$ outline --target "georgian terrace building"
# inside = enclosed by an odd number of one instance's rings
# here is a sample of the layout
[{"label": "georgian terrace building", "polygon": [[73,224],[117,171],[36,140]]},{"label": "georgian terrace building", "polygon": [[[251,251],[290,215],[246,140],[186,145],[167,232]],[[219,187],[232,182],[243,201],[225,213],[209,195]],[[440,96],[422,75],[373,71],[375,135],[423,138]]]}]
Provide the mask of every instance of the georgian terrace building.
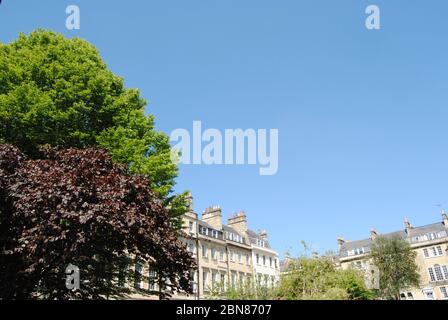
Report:
[{"label": "georgian terrace building", "polygon": [[[397,235],[403,238],[410,243],[411,247],[416,253],[416,261],[421,277],[421,282],[419,288],[403,288],[400,295],[402,300],[435,300],[448,299],[448,217],[446,213],[442,211],[442,221],[427,225],[414,228],[406,218],[404,224],[404,229],[383,235],[387,237]],[[380,234],[376,230],[372,230],[370,238],[354,241],[347,241],[342,238],[338,238],[338,262],[343,269],[353,267],[364,271],[366,276],[366,284],[370,287],[375,287],[378,276],[375,275],[376,270],[369,257],[370,248],[373,242]]]},{"label": "georgian terrace building", "polygon": [[[190,274],[193,290],[193,294],[170,293],[173,299],[206,299],[220,294],[231,286],[236,287],[243,287],[248,285],[273,286],[279,281],[279,261],[278,254],[270,247],[266,231],[258,233],[248,229],[246,215],[242,212],[228,219],[227,224],[223,224],[222,211],[219,206],[213,206],[206,209],[200,218],[193,208],[192,196],[189,195],[189,209],[183,218],[183,229],[184,235],[180,238],[186,245],[196,262],[196,267]],[[158,275],[150,269],[148,263],[138,262],[134,265],[125,266],[128,270],[134,274],[133,280],[124,282],[123,286],[130,289],[130,294],[124,298],[131,299],[158,299],[157,293],[161,290],[158,285]]]},{"label": "georgian terrace building", "polygon": [[269,245],[266,232],[257,233],[248,229],[246,214],[242,212],[229,218],[226,225],[222,221],[222,210],[218,205],[207,208],[203,213],[201,220],[190,205],[190,211],[184,216],[184,230],[189,236],[185,241],[189,250],[196,259],[197,269],[192,271],[192,280],[195,298],[203,299],[225,290],[230,286],[261,285],[273,285],[278,281],[279,273],[279,260],[278,255]]}]

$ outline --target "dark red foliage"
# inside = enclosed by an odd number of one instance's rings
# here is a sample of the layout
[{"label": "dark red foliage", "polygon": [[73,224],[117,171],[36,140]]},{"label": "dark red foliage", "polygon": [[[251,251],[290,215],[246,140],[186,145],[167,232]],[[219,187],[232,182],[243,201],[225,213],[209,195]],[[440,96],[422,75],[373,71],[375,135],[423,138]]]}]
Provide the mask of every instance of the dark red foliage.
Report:
[{"label": "dark red foliage", "polygon": [[[126,168],[115,165],[106,151],[95,149],[69,149],[65,150],[45,149],[41,160],[25,160],[17,149],[9,145],[0,145],[0,242],[0,298],[30,298],[39,295],[46,298],[100,298],[115,292],[107,280],[116,276],[115,271],[122,257],[137,257],[144,261],[152,261],[152,267],[163,279],[168,280],[176,289],[189,290],[189,272],[195,263],[179,239],[178,231],[172,226],[170,218],[162,203],[150,189],[145,177],[128,175]],[[81,290],[75,293],[66,289],[64,279],[66,266],[71,263],[81,269]]]}]

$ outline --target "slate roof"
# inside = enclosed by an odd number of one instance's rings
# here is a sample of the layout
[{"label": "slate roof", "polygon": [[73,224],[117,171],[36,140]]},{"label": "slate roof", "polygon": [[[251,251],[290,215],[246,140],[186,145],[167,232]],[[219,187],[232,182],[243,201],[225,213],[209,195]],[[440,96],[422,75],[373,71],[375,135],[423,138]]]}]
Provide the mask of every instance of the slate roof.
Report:
[{"label": "slate roof", "polygon": [[248,233],[249,239],[251,244],[257,245],[257,240],[261,240],[264,241],[265,245],[265,248],[271,249],[271,247],[269,243],[269,241],[262,239],[258,233],[252,230],[247,230],[247,235]]},{"label": "slate roof", "polygon": [[[381,234],[381,236],[388,237],[399,236],[406,240],[410,243],[414,243],[418,242],[413,238],[420,235],[424,235],[430,233],[434,233],[445,232],[445,238],[447,235],[445,225],[441,222],[418,227],[414,227],[409,230],[409,234],[405,229],[385,234]],[[347,257],[350,250],[354,250],[364,248],[364,253],[368,253],[373,242],[371,238],[359,240],[353,241],[347,241],[343,244],[339,253],[340,257]]]}]

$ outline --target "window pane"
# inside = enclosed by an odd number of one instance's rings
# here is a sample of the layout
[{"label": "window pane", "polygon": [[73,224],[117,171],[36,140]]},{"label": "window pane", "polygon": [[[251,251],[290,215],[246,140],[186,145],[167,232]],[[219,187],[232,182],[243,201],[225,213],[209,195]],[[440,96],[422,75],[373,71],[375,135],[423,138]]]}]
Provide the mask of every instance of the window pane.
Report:
[{"label": "window pane", "polygon": [[434,273],[432,268],[428,268],[429,273],[431,281],[434,282],[436,280],[435,277]]},{"label": "window pane", "polygon": [[443,279],[442,271],[440,266],[439,265],[435,265],[434,268],[435,273],[437,281],[442,281]]}]

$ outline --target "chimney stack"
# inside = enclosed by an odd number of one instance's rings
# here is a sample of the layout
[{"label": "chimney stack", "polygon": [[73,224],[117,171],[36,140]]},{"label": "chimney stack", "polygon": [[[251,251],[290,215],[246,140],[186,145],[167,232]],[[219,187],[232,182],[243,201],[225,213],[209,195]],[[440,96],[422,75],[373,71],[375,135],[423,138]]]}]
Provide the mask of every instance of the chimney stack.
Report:
[{"label": "chimney stack", "polygon": [[228,218],[228,226],[233,228],[238,232],[244,235],[246,234],[247,230],[247,220],[245,212],[241,211],[243,212],[238,213],[235,215]]},{"label": "chimney stack", "polygon": [[447,230],[448,230],[448,217],[447,213],[443,210],[442,211],[442,220],[444,225]]},{"label": "chimney stack", "polygon": [[342,249],[342,248],[346,241],[345,242],[344,238],[340,237],[337,238],[338,246],[338,252],[340,253]]},{"label": "chimney stack", "polygon": [[187,206],[188,212],[192,212],[194,211],[193,204],[193,197],[191,192],[188,192],[185,197],[187,204]]},{"label": "chimney stack", "polygon": [[408,218],[405,218],[404,223],[406,233],[409,234],[410,231],[413,227],[409,221]]},{"label": "chimney stack", "polygon": [[261,230],[260,232],[259,230],[259,235],[262,240],[267,241],[268,239],[268,235],[266,230]]},{"label": "chimney stack", "polygon": [[373,241],[377,239],[380,234],[379,233],[375,228],[372,228],[370,232],[371,236],[371,240]]},{"label": "chimney stack", "polygon": [[222,230],[222,212],[220,206],[216,205],[205,209],[202,215],[202,220],[210,225],[217,230]]}]

